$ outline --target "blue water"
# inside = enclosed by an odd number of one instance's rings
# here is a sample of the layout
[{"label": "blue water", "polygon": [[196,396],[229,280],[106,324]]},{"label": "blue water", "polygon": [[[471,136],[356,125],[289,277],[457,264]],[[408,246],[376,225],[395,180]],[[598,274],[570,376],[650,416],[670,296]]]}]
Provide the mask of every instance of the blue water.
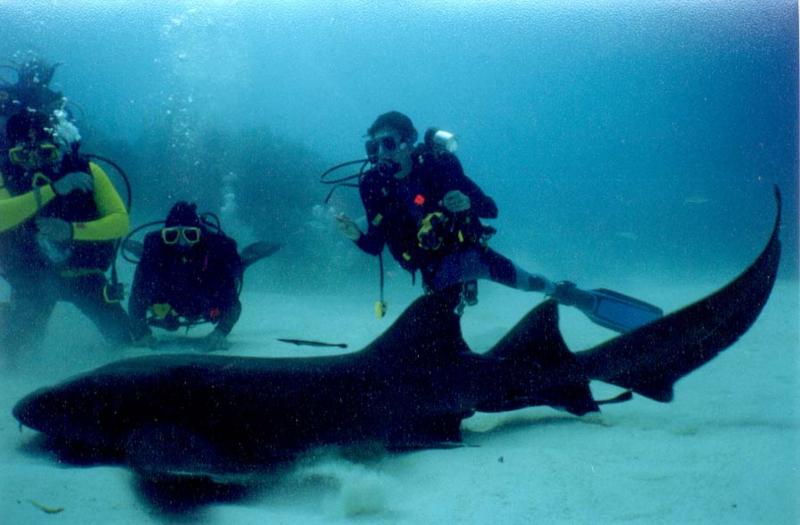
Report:
[{"label": "blue water", "polygon": [[[572,421],[547,412],[494,422],[494,433],[473,421],[473,447],[413,455],[358,475],[301,474],[313,480],[267,482],[265,493],[242,505],[220,505],[209,511],[210,521],[332,522],[318,504],[338,478],[396,479],[391,511],[368,522],[594,522],[796,522],[797,453],[798,103],[798,6],[795,0],[545,1],[266,1],[0,0],[0,65],[29,50],[60,64],[53,86],[65,93],[85,141],[83,149],[113,158],[126,169],[133,186],[133,224],[163,217],[175,199],[193,199],[222,217],[227,230],[240,240],[267,239],[285,243],[280,252],[247,271],[242,320],[231,336],[236,354],[266,356],[282,351],[273,338],[284,336],[367,344],[411,301],[410,277],[387,261],[388,319],[372,321],[371,306],[377,295],[377,265],[334,231],[332,212],[363,213],[354,190],[340,190],[326,207],[320,204],[329,188],[318,184],[320,172],[334,164],[363,156],[364,132],[378,114],[395,108],[410,115],[420,131],[431,125],[454,131],[459,139],[459,156],[467,172],[501,207],[492,246],[528,269],[587,287],[609,287],[674,310],[726,283],[754,259],[768,238],[774,216],[773,186],[783,194],[783,253],[780,283],[754,327],[735,347],[678,385],[675,404],[664,406],[642,400],[610,407],[604,423]],[[128,472],[95,468],[78,471],[31,457],[30,432],[21,434],[9,416],[11,404],[43,381],[17,374],[4,376],[5,434],[0,433],[7,496],[0,516],[44,516],[33,502],[64,508],[66,521],[182,522],[157,516],[141,499]],[[50,383],[137,350],[109,350],[79,312],[58,307],[44,346],[28,358]],[[464,336],[477,350],[489,348],[541,297],[514,293],[482,285],[479,306],[465,313]],[[563,308],[561,326],[570,348],[583,349],[609,335],[571,309]],[[129,285],[133,266],[119,263],[122,279]],[[0,301],[8,299],[9,287],[0,278]]]},{"label": "blue water", "polygon": [[[221,179],[228,170],[239,175],[228,187],[239,203],[237,217],[262,237],[269,235],[288,243],[287,254],[315,253],[321,262],[340,249],[307,224],[327,189],[315,182],[324,167],[363,155],[363,133],[377,114],[395,108],[410,115],[420,130],[433,125],[454,131],[460,139],[459,155],[469,175],[497,200],[501,210],[494,246],[532,270],[594,284],[623,282],[632,276],[682,280],[713,275],[724,281],[746,266],[766,240],[774,213],[772,186],[777,184],[784,194],[784,275],[797,277],[798,74],[796,1],[734,2],[583,3],[541,2],[297,2],[0,2],[2,59],[29,48],[60,65],[54,82],[72,101],[87,147],[123,162],[134,184],[137,220],[163,214],[175,198],[193,198],[212,211],[222,206]],[[337,208],[358,216],[360,208],[354,194],[344,192],[332,201]]]}]

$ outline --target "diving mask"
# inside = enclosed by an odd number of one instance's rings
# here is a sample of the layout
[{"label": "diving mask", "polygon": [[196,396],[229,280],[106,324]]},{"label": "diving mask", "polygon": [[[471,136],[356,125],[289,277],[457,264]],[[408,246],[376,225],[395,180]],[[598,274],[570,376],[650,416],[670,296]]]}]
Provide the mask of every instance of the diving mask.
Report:
[{"label": "diving mask", "polygon": [[201,227],[188,227],[176,226],[162,228],[161,233],[162,241],[168,245],[173,245],[178,243],[182,239],[184,243],[191,246],[199,242],[201,235]]},{"label": "diving mask", "polygon": [[382,149],[386,152],[392,153],[399,147],[400,143],[392,136],[385,136],[377,138],[371,138],[365,142],[365,148],[368,158],[373,164],[377,162],[379,153]]},{"label": "diving mask", "polygon": [[26,169],[35,169],[54,164],[60,159],[60,151],[53,143],[40,143],[35,145],[19,145],[9,149],[8,154],[11,163]]}]

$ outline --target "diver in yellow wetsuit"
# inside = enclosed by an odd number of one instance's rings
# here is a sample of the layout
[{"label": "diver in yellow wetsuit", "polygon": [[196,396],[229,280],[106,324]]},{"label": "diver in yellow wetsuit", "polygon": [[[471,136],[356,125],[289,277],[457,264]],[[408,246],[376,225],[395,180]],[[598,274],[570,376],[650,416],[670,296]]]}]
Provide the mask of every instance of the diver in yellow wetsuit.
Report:
[{"label": "diver in yellow wetsuit", "polygon": [[10,149],[0,152],[0,273],[11,286],[11,299],[0,327],[0,353],[8,355],[37,342],[42,336],[48,319],[57,301],[71,302],[93,321],[107,340],[121,344],[130,342],[129,320],[121,305],[108,298],[108,283],[104,274],[111,264],[114,253],[114,241],[128,233],[129,217],[122,200],[104,171],[77,153],[77,148],[65,143],[48,115],[36,111],[24,110],[7,119],[6,135]]}]

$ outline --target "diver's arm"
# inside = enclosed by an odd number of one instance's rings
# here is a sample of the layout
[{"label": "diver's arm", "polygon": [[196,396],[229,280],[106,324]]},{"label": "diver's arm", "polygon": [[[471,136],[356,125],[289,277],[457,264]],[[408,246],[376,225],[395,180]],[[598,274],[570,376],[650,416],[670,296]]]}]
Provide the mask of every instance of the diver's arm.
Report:
[{"label": "diver's arm", "polygon": [[128,313],[130,321],[131,330],[134,340],[141,338],[151,332],[147,324],[146,317],[147,309],[150,302],[146,296],[148,295],[144,290],[146,287],[141,284],[143,279],[139,267],[137,267],[133,285],[128,304]]},{"label": "diver's arm", "polygon": [[240,316],[242,308],[241,303],[238,297],[234,297],[233,301],[221,309],[220,318],[215,329],[224,334],[224,335],[228,335],[238,320]]},{"label": "diver's arm", "polygon": [[141,259],[136,268],[128,305],[128,313],[131,325],[131,329],[134,339],[138,339],[150,333],[146,319],[147,309],[151,306],[157,285],[156,281],[158,269],[156,262],[158,255],[154,241],[146,238]]},{"label": "diver's arm", "polygon": [[[21,195],[12,197],[4,185],[0,189],[0,233],[9,230],[23,223],[33,217],[39,209],[54,199],[56,195],[51,185],[41,186]],[[0,174],[0,183],[2,183],[2,177]]]},{"label": "diver's arm", "polygon": [[220,318],[215,329],[226,335],[230,333],[240,316],[242,308],[238,292],[238,286],[243,271],[242,266],[241,259],[237,251],[235,243],[231,242],[226,242],[221,245],[222,254],[224,258],[222,271],[223,277],[220,290],[221,290]]},{"label": "diver's arm", "polygon": [[384,234],[381,228],[372,225],[371,221],[367,233],[362,234],[358,239],[353,242],[363,251],[372,255],[378,255],[382,252],[385,242]]},{"label": "diver's arm", "polygon": [[442,156],[441,160],[442,164],[441,168],[446,174],[446,179],[448,183],[446,190],[458,190],[465,194],[470,200],[471,210],[481,218],[493,219],[498,217],[498,209],[493,199],[485,194],[477,184],[468,177],[465,174],[458,158],[454,155],[449,154]]},{"label": "diver's arm", "polygon": [[368,223],[367,233],[364,233],[353,242],[363,251],[372,255],[379,255],[383,250],[385,239],[384,229],[381,224],[384,218],[373,203],[370,189],[368,185],[368,179],[365,178],[365,183],[360,186],[360,191],[362,202],[364,206]]},{"label": "diver's arm", "polygon": [[474,211],[480,218],[493,219],[498,217],[498,209],[494,200],[488,196],[468,177],[464,176],[464,180],[462,190],[470,199],[471,206]]},{"label": "diver's arm", "polygon": [[77,241],[105,241],[117,239],[125,235],[129,227],[129,217],[122,200],[105,172],[94,163],[89,163],[90,169],[94,184],[94,200],[101,218],[87,222],[73,222],[73,239]]}]

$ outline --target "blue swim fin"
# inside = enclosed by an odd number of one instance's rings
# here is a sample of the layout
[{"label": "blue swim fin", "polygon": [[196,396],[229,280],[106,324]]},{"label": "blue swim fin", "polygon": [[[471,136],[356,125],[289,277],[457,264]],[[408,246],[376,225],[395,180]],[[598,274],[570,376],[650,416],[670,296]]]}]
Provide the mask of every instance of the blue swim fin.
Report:
[{"label": "blue swim fin", "polygon": [[591,304],[577,306],[590,320],[602,326],[621,333],[628,332],[647,324],[663,316],[663,310],[656,306],[632,297],[607,289],[595,289],[583,291],[593,297]]}]

